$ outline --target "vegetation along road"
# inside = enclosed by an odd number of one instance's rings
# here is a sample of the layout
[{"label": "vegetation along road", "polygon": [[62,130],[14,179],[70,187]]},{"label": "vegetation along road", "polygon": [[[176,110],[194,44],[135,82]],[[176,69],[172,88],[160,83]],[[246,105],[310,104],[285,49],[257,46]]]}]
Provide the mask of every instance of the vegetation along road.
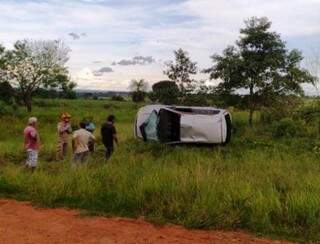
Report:
[{"label": "vegetation along road", "polygon": [[[317,122],[306,124],[299,116],[299,108],[307,109],[311,106],[317,106],[314,100],[306,100],[296,108],[295,119],[274,119],[274,123],[264,122],[268,117],[266,112],[262,111],[255,113],[252,127],[248,126],[248,112],[230,108],[233,117],[234,131],[231,143],[224,147],[175,147],[158,144],[146,144],[134,139],[132,130],[136,111],[142,105],[129,102],[115,102],[107,100],[42,100],[36,99],[33,114],[39,118],[39,131],[43,145],[40,155],[39,167],[32,175],[21,167],[25,157],[22,143],[23,139],[22,130],[29,115],[25,109],[10,110],[9,114],[1,116],[0,131],[0,193],[2,197],[27,200],[44,207],[66,207],[82,209],[92,214],[98,214],[138,218],[143,215],[146,220],[156,223],[172,223],[191,228],[208,229],[242,229],[266,236],[275,236],[280,239],[301,240],[315,240],[319,238],[320,187],[320,172]],[[97,152],[92,156],[87,166],[74,171],[70,170],[70,160],[59,162],[55,161],[57,135],[56,124],[62,110],[72,113],[72,123],[76,124],[85,117],[90,116],[99,126],[110,113],[116,114],[120,145],[108,163],[104,163],[104,152],[99,136],[99,127],[95,132],[98,138]]]}]

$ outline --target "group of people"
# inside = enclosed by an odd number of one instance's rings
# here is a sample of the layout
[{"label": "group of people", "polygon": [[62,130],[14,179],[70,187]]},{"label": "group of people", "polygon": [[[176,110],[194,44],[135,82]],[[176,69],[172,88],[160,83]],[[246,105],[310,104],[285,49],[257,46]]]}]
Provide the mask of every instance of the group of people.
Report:
[{"label": "group of people", "polygon": [[[95,126],[92,121],[89,122],[81,121],[77,130],[73,131],[71,123],[71,116],[67,113],[63,113],[57,127],[58,140],[57,151],[57,160],[63,160],[67,158],[70,142],[72,142],[73,160],[75,165],[85,162],[90,153],[93,153],[95,148],[96,138],[93,133]],[[41,145],[40,137],[37,128],[38,121],[36,117],[32,117],[28,119],[28,123],[24,131],[24,147],[26,151],[26,166],[33,171],[37,167],[38,155]],[[106,122],[102,125],[100,133],[101,133],[102,142],[105,147],[105,154],[106,160],[110,158],[114,150],[114,143],[118,144],[118,140],[115,125],[115,115],[109,115]]]}]

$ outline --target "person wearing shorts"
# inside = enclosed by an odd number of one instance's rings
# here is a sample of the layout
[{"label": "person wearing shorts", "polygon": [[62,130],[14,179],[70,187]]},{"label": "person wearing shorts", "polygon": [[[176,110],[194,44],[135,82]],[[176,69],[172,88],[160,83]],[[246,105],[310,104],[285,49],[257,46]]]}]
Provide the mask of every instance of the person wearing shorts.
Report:
[{"label": "person wearing shorts", "polygon": [[26,151],[26,157],[27,155],[25,166],[30,169],[33,171],[37,167],[38,159],[38,153],[40,145],[40,138],[36,128],[37,122],[37,118],[33,117],[29,118],[27,127],[24,130],[24,147]]}]

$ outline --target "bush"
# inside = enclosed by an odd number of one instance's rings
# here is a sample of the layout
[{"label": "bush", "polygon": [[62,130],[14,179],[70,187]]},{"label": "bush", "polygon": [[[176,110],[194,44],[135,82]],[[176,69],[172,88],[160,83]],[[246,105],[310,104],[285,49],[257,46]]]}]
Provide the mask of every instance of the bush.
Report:
[{"label": "bush", "polygon": [[284,118],[279,121],[273,123],[272,129],[273,131],[273,135],[278,138],[281,137],[289,137],[300,136],[304,134],[304,126],[302,121],[300,120],[295,121],[291,118]]},{"label": "bush", "polygon": [[9,114],[8,111],[7,107],[5,106],[4,105],[1,101],[0,104],[0,116],[8,115]]},{"label": "bush", "polygon": [[190,106],[207,106],[211,105],[210,102],[210,101],[206,95],[204,94],[190,94],[183,99],[180,102],[181,105]]},{"label": "bush", "polygon": [[265,124],[269,124],[274,122],[272,121],[278,121],[282,119],[283,118],[289,117],[293,117],[297,111],[297,107],[301,106],[302,102],[301,98],[293,96],[289,96],[287,97],[283,97],[277,98],[274,102],[271,107],[263,107],[261,110],[260,121]]},{"label": "bush", "polygon": [[211,94],[211,99],[213,103],[214,104],[219,107],[227,107],[232,106],[241,109],[245,109],[247,104],[246,103],[246,102],[242,95],[235,94],[221,93],[215,93]]},{"label": "bush", "polygon": [[34,106],[50,108],[60,108],[62,106],[67,106],[67,103],[65,102],[61,102],[60,100],[52,99],[35,99],[33,102],[33,104]]},{"label": "bush", "polygon": [[13,116],[21,118],[21,117],[25,116],[22,111],[21,111],[17,105],[18,104],[13,103],[12,105],[8,105],[5,103],[1,101],[0,102],[0,117],[3,116]]},{"label": "bush", "polygon": [[114,101],[125,101],[124,97],[119,95],[115,95],[111,97],[111,100]]},{"label": "bush", "polygon": [[147,94],[148,93],[140,91],[136,91],[131,93],[133,103],[134,102],[144,102]]},{"label": "bush", "polygon": [[304,120],[307,124],[312,126],[312,125],[316,127],[318,135],[320,135],[320,100],[313,102],[306,106],[301,107],[298,111],[297,113],[297,117]]},{"label": "bush", "polygon": [[179,89],[176,83],[172,81],[161,81],[157,83],[155,83],[152,87],[152,93],[148,95],[152,102],[159,102],[163,104],[168,105],[177,104],[179,95]]},{"label": "bush", "polygon": [[0,100],[6,103],[7,104],[11,104],[13,103],[15,99],[14,98],[14,90],[11,85],[7,82],[1,82],[0,80]]}]

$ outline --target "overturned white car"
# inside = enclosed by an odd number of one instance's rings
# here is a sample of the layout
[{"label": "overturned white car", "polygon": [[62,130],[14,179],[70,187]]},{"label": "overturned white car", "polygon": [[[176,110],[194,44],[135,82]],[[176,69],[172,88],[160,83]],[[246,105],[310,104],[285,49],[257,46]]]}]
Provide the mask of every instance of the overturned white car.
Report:
[{"label": "overturned white car", "polygon": [[231,138],[231,127],[232,129],[231,117],[228,111],[211,107],[191,107],[177,106],[155,105],[149,105],[144,107],[143,107],[138,111],[134,127],[135,137],[142,139],[145,141],[157,141],[170,144],[189,143],[216,144],[227,144]]}]

